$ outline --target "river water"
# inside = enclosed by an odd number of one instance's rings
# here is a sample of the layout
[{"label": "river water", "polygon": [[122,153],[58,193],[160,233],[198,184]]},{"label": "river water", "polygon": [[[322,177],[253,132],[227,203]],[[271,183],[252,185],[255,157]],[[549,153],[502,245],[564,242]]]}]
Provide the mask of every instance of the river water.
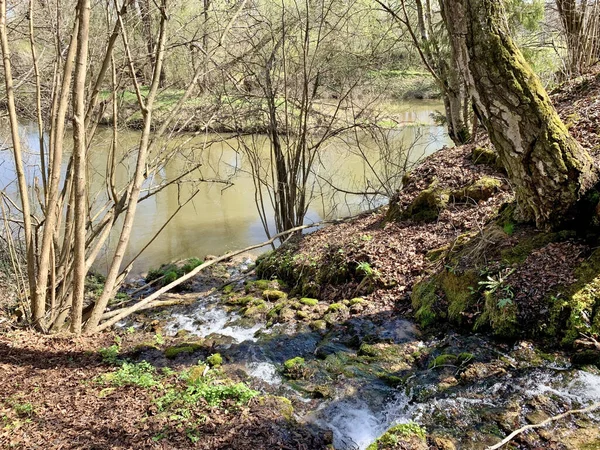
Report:
[{"label": "river water", "polygon": [[[238,149],[238,140],[207,133],[196,137],[184,134],[170,137],[166,148],[181,147],[189,150],[195,161],[202,161],[202,167],[191,175],[196,178],[229,180],[233,184],[225,189],[223,184],[203,183],[193,201],[184,206],[134,264],[133,274],[140,274],[165,262],[194,256],[202,258],[210,254],[216,255],[264,241],[266,236],[255,205],[254,186],[246,157]],[[401,152],[411,146],[408,161],[413,162],[450,143],[444,128],[434,124],[429,114],[442,109],[442,105],[434,101],[411,101],[394,107],[394,116],[399,125],[386,133],[393,152]],[[374,176],[363,159],[357,155],[359,149],[340,139],[324,147],[315,169],[336,187],[359,192]],[[189,191],[189,186],[178,187],[172,186],[139,204],[133,233],[125,259],[126,263],[146,245],[176,210],[180,201]],[[367,202],[364,197],[349,195],[335,195],[329,184],[315,182],[315,198],[307,214],[306,223],[325,218],[347,216],[381,203],[385,199],[369,197]],[[111,131],[105,128],[97,133],[90,147],[90,164],[88,175],[90,186],[90,201],[98,210],[106,198],[104,176],[111,137]],[[13,160],[7,123],[3,122],[0,131],[0,140],[5,151],[0,151],[0,188],[14,196],[16,192]],[[40,180],[37,125],[25,124],[20,127],[29,181]],[[188,159],[176,158],[154,177],[154,184],[176,176],[191,163]],[[135,147],[139,138],[139,131],[129,130],[120,132],[120,154]],[[380,170],[379,154],[372,140],[365,136],[360,148]],[[124,181],[132,169],[126,158],[117,168],[117,183]],[[246,138],[258,144],[266,158],[269,153],[268,141],[263,135]],[[112,252],[106,251],[97,261],[95,270],[105,272]],[[113,233],[108,244],[109,251],[116,243],[117,234]],[[67,135],[64,149],[68,156],[72,142]]]}]

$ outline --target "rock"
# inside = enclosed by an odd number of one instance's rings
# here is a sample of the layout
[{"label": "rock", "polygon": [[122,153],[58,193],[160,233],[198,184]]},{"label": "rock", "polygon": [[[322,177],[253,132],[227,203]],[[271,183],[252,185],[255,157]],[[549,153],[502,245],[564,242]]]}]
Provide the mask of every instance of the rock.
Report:
[{"label": "rock", "polygon": [[311,306],[316,306],[319,302],[319,300],[317,299],[304,297],[300,299],[300,303],[304,305]]},{"label": "rock", "polygon": [[262,294],[263,298],[269,301],[277,301],[282,299],[286,297],[287,295],[285,292],[277,290],[267,289],[262,292]]},{"label": "rock", "polygon": [[453,442],[448,438],[436,436],[430,438],[431,443],[434,447],[437,450],[456,450],[456,448]]},{"label": "rock", "polygon": [[325,320],[315,320],[310,323],[310,328],[316,331],[322,331],[326,330],[327,326],[327,324]]}]

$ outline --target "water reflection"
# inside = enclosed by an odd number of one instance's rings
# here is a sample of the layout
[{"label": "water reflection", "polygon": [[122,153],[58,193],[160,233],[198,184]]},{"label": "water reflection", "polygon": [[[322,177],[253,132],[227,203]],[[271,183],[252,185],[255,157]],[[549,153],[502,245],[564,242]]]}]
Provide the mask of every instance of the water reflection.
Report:
[{"label": "water reflection", "polygon": [[[254,186],[245,157],[237,149],[239,143],[234,139],[208,134],[190,139],[189,135],[171,137],[164,150],[180,145],[188,151],[168,163],[147,184],[158,184],[175,176],[195,161],[202,162],[202,166],[191,175],[195,178],[230,180],[234,184],[228,187],[222,184],[204,183],[199,187],[198,193],[167,225],[160,236],[144,252],[134,265],[133,274],[141,273],[166,261],[195,256],[203,257],[208,254],[219,254],[266,240],[266,235],[257,213],[254,198]],[[350,139],[342,138],[323,148],[316,173],[325,176],[330,184],[320,182],[316,177],[317,193],[306,219],[307,224],[327,217],[344,216],[372,206],[383,199],[335,193],[331,186],[350,191],[363,190],[368,179],[373,183],[374,177],[357,149],[347,144]],[[429,114],[442,108],[440,104],[429,102],[414,102],[395,112],[394,116],[403,125],[387,133],[391,150],[395,152],[412,145],[410,160],[414,161],[450,143],[444,128],[433,125]],[[176,210],[181,202],[192,189],[188,186],[171,186],[139,204],[131,241],[125,259],[126,263],[146,245]],[[100,210],[107,197],[104,177],[110,146],[111,132],[107,129],[98,131],[90,149],[90,166],[88,174],[93,209]],[[31,123],[21,126],[28,180],[40,183],[37,127]],[[16,195],[14,168],[7,123],[0,130],[0,139],[4,151],[0,151],[0,186],[11,195]],[[127,157],[127,151],[135,148],[139,138],[138,131],[122,131],[119,137],[121,162],[116,171],[117,184],[122,186],[131,170],[132,159]],[[115,232],[110,238],[105,252],[99,258],[95,268],[104,272],[119,235]],[[366,134],[361,140],[361,151],[374,161],[378,159],[376,145]],[[262,136],[254,141],[262,141],[264,157],[268,157],[268,141]],[[71,139],[65,139],[65,161],[70,153]],[[378,170],[383,170],[382,162],[374,164]]]}]

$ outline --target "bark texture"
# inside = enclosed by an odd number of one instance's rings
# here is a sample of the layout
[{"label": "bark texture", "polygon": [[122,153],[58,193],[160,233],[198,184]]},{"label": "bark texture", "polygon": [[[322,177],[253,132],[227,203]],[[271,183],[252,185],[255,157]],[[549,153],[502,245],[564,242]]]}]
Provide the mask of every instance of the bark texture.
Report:
[{"label": "bark texture", "polygon": [[519,220],[534,220],[538,226],[546,228],[560,222],[566,213],[581,196],[597,180],[597,172],[591,157],[570,135],[558,116],[538,78],[533,72],[511,38],[502,2],[491,0],[441,0],[445,21],[451,37],[453,53],[470,90],[475,105],[513,185],[517,196]]}]

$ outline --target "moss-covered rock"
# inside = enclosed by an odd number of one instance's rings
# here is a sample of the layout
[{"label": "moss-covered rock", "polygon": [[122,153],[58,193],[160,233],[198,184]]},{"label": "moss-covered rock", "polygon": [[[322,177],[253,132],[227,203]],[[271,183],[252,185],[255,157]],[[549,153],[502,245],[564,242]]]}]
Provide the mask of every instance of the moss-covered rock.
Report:
[{"label": "moss-covered rock", "polygon": [[443,311],[440,311],[439,306],[439,297],[437,293],[437,279],[434,277],[430,278],[427,278],[414,285],[411,298],[415,319],[419,322],[422,327],[427,327],[432,325],[437,322],[440,318],[445,318]]},{"label": "moss-covered rock", "polygon": [[389,429],[373,443],[366,450],[384,450],[393,449],[416,450],[427,449],[428,447],[426,443],[426,430],[419,425],[413,422],[395,425]]},{"label": "moss-covered rock", "polygon": [[419,193],[408,207],[401,211],[399,204],[391,204],[386,216],[386,221],[390,221],[411,220],[415,222],[431,222],[437,220],[439,214],[449,203],[450,195],[448,191],[438,187],[438,183],[436,179],[430,186]]},{"label": "moss-covered rock", "polygon": [[452,192],[452,196],[456,202],[466,202],[473,201],[478,202],[482,200],[487,200],[500,190],[502,183],[499,179],[491,177],[482,177],[470,185]]},{"label": "moss-covered rock", "polygon": [[496,167],[499,161],[498,154],[493,150],[489,148],[485,147],[475,147],[471,154],[471,160],[476,164],[484,164],[492,167]]},{"label": "moss-covered rock", "polygon": [[289,378],[294,379],[298,379],[306,377],[308,373],[308,369],[305,362],[304,358],[300,357],[295,357],[285,361],[283,364],[283,374]]},{"label": "moss-covered rock", "polygon": [[267,289],[262,292],[262,294],[263,298],[269,301],[277,301],[287,297],[287,294],[284,292],[279,290]]},{"label": "moss-covered rock", "polygon": [[299,302],[302,304],[308,306],[316,306],[319,302],[319,300],[317,299],[304,297],[299,300]]},{"label": "moss-covered rock", "polygon": [[166,358],[171,359],[175,358],[181,354],[192,354],[202,349],[204,347],[200,344],[192,343],[182,343],[184,344],[179,344],[175,346],[169,347],[164,350],[164,354]]},{"label": "moss-covered rock", "polygon": [[340,302],[341,303],[336,303],[330,304],[327,310],[327,312],[331,313],[342,312],[347,310],[347,306]]},{"label": "moss-covered rock", "polygon": [[316,331],[322,331],[326,330],[327,326],[327,322],[324,320],[315,320],[309,323],[310,328]]}]

